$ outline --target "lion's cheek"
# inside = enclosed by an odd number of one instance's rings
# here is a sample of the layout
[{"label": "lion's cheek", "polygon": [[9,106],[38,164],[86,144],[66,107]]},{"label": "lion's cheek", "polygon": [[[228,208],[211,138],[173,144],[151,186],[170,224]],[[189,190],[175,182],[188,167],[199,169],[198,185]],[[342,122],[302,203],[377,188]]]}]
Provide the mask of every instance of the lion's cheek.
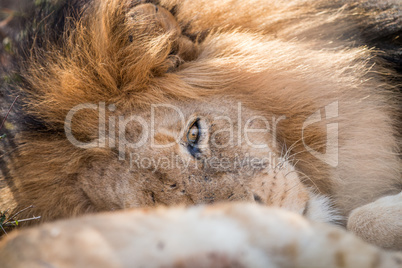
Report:
[{"label": "lion's cheek", "polygon": [[252,189],[255,199],[261,203],[269,206],[285,208],[286,209],[297,213],[302,214],[306,207],[309,200],[309,193],[307,188],[301,181],[295,170],[291,166],[291,170],[286,169],[280,170],[276,169],[272,169],[257,176],[250,181],[250,188]]},{"label": "lion's cheek", "polygon": [[109,163],[109,166],[99,164],[88,168],[79,174],[77,183],[80,190],[84,192],[84,195],[95,211],[112,211],[127,208],[138,207],[144,205],[139,200],[146,200],[139,190],[142,182],[134,179],[130,179],[132,176],[129,171],[122,166],[118,165],[115,163]]}]

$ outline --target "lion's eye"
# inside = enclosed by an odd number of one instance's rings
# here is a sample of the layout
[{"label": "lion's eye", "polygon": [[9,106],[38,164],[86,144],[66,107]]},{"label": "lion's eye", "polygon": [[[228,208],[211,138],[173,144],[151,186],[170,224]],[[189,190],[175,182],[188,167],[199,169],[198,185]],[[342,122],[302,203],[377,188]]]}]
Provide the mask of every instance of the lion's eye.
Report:
[{"label": "lion's eye", "polygon": [[190,144],[194,146],[195,145],[196,145],[199,139],[200,133],[199,124],[198,126],[198,121],[197,121],[192,124],[192,125],[189,129],[187,135],[187,139]]}]

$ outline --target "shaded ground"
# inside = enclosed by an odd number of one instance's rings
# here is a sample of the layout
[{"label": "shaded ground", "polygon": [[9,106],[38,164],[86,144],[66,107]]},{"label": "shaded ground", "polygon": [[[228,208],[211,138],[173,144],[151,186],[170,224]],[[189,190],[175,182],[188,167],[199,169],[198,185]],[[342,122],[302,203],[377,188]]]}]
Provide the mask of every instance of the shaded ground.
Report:
[{"label": "shaded ground", "polygon": [[[27,11],[34,6],[34,0],[0,0],[0,88],[4,87],[9,83],[12,78],[12,70],[14,63],[15,47],[22,37],[21,33],[23,32],[22,26],[25,19],[27,19]],[[6,122],[0,131],[0,190],[7,187],[7,182],[8,172],[5,164],[8,159],[8,153],[13,149],[13,138],[15,130],[14,126],[10,123]],[[9,97],[4,95],[4,91],[0,89],[0,124],[1,124],[9,109],[11,102]],[[5,216],[1,212],[12,208],[0,207],[0,224],[5,221]],[[4,234],[0,229],[0,237]],[[11,113],[15,113],[16,111],[12,109]]]},{"label": "shaded ground", "polygon": [[4,75],[4,71],[10,67],[11,62],[10,54],[12,54],[13,47],[20,39],[22,30],[20,26],[22,21],[27,18],[27,11],[33,8],[33,0],[0,0],[0,68],[0,74]]}]

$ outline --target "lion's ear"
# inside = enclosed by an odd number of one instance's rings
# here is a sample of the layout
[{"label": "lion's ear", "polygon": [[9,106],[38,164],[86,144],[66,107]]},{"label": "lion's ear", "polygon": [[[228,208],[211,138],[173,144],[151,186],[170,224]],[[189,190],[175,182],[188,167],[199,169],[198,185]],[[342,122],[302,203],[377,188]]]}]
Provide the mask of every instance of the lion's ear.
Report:
[{"label": "lion's ear", "polygon": [[[142,4],[138,6],[134,6],[127,4],[122,6],[121,1],[108,1],[100,4],[100,10],[97,15],[101,20],[92,38],[97,38],[97,31],[102,32],[106,39],[107,55],[118,70],[118,79],[121,86],[120,90],[133,90],[133,84],[137,89],[146,86],[151,78],[158,75],[166,73],[170,66],[168,59],[169,54],[172,50],[173,44],[180,34],[179,30],[167,29],[164,28],[164,20],[154,15],[155,6],[150,4]],[[128,87],[124,86],[131,85]]]},{"label": "lion's ear", "polygon": [[85,60],[86,68],[92,68],[101,78],[103,74],[115,81],[117,92],[137,91],[145,88],[153,76],[166,73],[170,66],[168,61],[168,57],[174,42],[178,37],[178,31],[166,31],[161,25],[161,21],[152,14],[150,10],[142,10],[135,6],[128,4],[122,4],[121,1],[113,0],[111,1],[102,1],[95,7],[96,11],[88,12],[90,15],[84,20],[79,23],[74,37],[69,45],[73,55],[79,55],[81,59]]}]

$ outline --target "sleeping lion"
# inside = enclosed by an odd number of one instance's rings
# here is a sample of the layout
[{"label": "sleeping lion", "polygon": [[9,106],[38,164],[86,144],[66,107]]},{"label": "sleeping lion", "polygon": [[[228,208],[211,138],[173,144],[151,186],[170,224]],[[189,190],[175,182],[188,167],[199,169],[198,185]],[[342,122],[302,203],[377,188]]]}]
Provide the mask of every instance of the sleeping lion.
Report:
[{"label": "sleeping lion", "polygon": [[[315,0],[269,1],[257,0],[240,1],[172,0],[148,1],[109,0],[105,1],[59,1],[56,19],[42,10],[17,59],[18,80],[5,86],[3,92],[12,101],[18,95],[12,118],[17,128],[15,138],[6,140],[7,162],[3,159],[0,209],[10,209],[10,215],[32,205],[32,209],[23,211],[18,218],[40,216],[40,221],[30,221],[26,225],[74,217],[85,214],[120,210],[124,211],[47,224],[38,229],[16,232],[0,244],[7,256],[19,253],[12,248],[21,243],[32,243],[32,255],[10,257],[10,267],[22,267],[35,258],[54,264],[63,259],[39,254],[52,248],[92,244],[93,236],[77,236],[81,227],[112,233],[104,239],[108,242],[126,219],[142,230],[165,237],[169,226],[195,224],[187,238],[210,246],[236,234],[236,230],[226,236],[224,224],[232,216],[237,222],[250,221],[243,231],[249,235],[265,237],[265,255],[253,255],[254,264],[236,254],[214,255],[212,264],[205,258],[191,259],[188,254],[182,265],[165,260],[168,267],[239,267],[303,267],[315,265],[326,267],[400,267],[402,258],[365,243],[350,234],[321,222],[344,226],[365,241],[387,249],[402,250],[402,187],[399,132],[401,67],[402,4],[397,1],[341,1]],[[202,241],[203,225],[208,231],[214,224],[222,230],[222,239],[210,242]],[[321,241],[309,250],[301,242],[299,250],[292,248],[294,241],[302,241],[310,230]],[[123,223],[119,241],[147,239]],[[94,258],[100,258],[99,267],[107,267],[105,255],[88,258],[85,246],[76,250],[91,261],[72,265],[96,265]],[[344,248],[339,237],[361,248],[345,256],[330,247]],[[130,256],[122,253],[109,267],[129,267]],[[278,240],[269,240],[275,234],[290,241],[285,250],[272,250]],[[149,264],[145,251],[131,258],[143,258],[151,267],[164,258],[158,255]],[[57,238],[63,230],[72,236],[41,245],[39,240]],[[268,215],[277,220],[264,226],[260,224]],[[302,253],[305,258],[315,251],[317,255],[314,259],[294,259]],[[168,240],[188,241],[183,233]],[[371,259],[359,264],[359,253]],[[289,234],[278,230],[289,225]],[[169,257],[182,250],[178,246]],[[237,203],[209,205],[228,201]]]}]

